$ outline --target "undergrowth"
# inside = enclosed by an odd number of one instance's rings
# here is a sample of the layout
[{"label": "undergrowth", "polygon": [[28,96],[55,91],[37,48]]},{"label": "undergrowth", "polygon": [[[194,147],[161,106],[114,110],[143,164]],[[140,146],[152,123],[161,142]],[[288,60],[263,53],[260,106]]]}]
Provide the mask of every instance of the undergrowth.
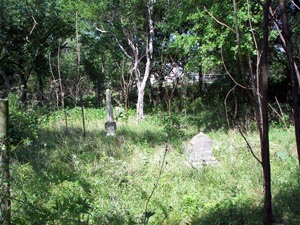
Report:
[{"label": "undergrowth", "polygon": [[[104,109],[86,109],[87,136],[83,139],[80,109],[67,109],[68,126],[66,130],[64,112],[53,112],[35,117],[25,113],[23,119],[35,125],[23,130],[22,126],[16,127],[20,132],[15,135],[16,140],[12,147],[12,224],[62,224],[114,224],[118,225],[133,224],[145,224],[145,215],[149,225],[174,225],[179,224],[199,225],[246,224],[251,225],[261,224],[262,219],[263,189],[262,171],[259,164],[248,151],[246,144],[238,132],[234,130],[220,130],[208,133],[214,143],[214,153],[219,163],[214,166],[205,166],[201,169],[193,169],[186,163],[183,148],[188,139],[198,132],[199,126],[193,127],[179,116],[163,121],[149,114],[143,122],[137,123],[132,112],[117,121],[117,137],[106,137],[104,132],[105,114]],[[292,129],[287,129],[273,127],[270,131],[274,217],[275,222],[287,224],[300,224],[300,177]],[[245,133],[255,153],[259,157],[258,134],[253,132]],[[145,206],[150,194],[157,183],[146,210]],[[166,145],[168,150],[165,160],[163,160]],[[27,141],[22,141],[22,130]],[[161,174],[158,184],[156,178]],[[164,162],[163,170],[160,163]],[[21,117],[21,113],[14,115]]]}]

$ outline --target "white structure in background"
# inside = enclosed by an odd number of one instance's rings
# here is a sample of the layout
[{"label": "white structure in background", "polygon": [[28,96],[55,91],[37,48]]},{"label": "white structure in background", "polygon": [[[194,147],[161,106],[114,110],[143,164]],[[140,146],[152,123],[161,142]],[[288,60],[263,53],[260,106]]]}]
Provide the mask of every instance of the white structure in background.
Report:
[{"label": "white structure in background", "polygon": [[[185,73],[183,67],[182,67],[178,65],[173,65],[169,63],[165,65],[165,72],[164,70],[165,76],[163,76],[163,77],[156,73],[150,75],[150,82],[152,86],[154,86],[158,85],[158,81],[163,78],[163,85],[171,85],[176,82],[186,80],[184,81],[190,84],[197,83],[199,83],[199,73],[197,72],[189,72]],[[221,74],[204,74],[202,78],[202,82],[207,84],[211,84],[215,82],[217,80],[227,75]]]}]

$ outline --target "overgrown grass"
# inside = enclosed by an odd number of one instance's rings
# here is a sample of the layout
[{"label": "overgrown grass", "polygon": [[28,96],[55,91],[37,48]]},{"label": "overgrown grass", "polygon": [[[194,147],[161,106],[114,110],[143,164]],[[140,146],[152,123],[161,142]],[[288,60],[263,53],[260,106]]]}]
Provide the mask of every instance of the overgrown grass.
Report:
[{"label": "overgrown grass", "polygon": [[[87,135],[85,140],[82,136],[80,109],[68,109],[68,130],[65,129],[64,116],[63,112],[55,112],[38,118],[39,122],[34,136],[25,136],[34,140],[16,146],[13,150],[12,177],[13,212],[12,219],[14,224],[123,224],[144,224],[145,213],[148,218],[148,224],[156,225],[165,224],[215,225],[228,224],[261,224],[263,196],[262,183],[262,171],[259,164],[248,151],[243,139],[237,131],[217,131],[209,133],[214,142],[214,153],[219,162],[217,166],[206,166],[199,170],[188,167],[183,152],[184,143],[198,132],[198,128],[185,124],[184,119],[178,116],[169,120],[162,121],[154,114],[138,124],[131,112],[128,117],[120,119],[117,123],[117,137],[105,137],[104,129],[105,113],[103,109],[86,109]],[[292,129],[272,128],[270,132],[273,187],[274,221],[286,224],[300,224],[300,177]],[[255,152],[259,157],[259,143],[257,134],[252,132],[246,135]],[[160,171],[162,173],[146,212],[145,205],[157,181]],[[168,150],[162,172],[160,169],[166,146]]]}]

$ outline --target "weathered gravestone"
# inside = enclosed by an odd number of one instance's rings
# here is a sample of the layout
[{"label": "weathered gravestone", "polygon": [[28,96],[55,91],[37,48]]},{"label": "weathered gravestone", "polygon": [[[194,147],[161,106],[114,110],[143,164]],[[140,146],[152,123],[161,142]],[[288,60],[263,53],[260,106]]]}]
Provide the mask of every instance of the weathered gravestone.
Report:
[{"label": "weathered gravestone", "polygon": [[111,92],[108,88],[106,91],[106,114],[107,116],[105,126],[106,136],[115,136],[116,134],[116,122],[114,120],[113,113],[113,109],[111,101]]},{"label": "weathered gravestone", "polygon": [[208,136],[201,132],[200,132],[192,138],[190,142],[186,145],[185,150],[186,155],[187,157],[187,161],[192,167],[199,168],[205,165],[214,164],[218,163],[217,162],[217,161],[213,155],[212,150],[212,141]]}]

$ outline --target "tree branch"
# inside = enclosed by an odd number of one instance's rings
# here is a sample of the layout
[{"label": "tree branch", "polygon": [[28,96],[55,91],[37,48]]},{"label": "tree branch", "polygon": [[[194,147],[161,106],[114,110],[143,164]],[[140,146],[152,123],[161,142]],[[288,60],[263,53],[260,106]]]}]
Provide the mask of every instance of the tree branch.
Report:
[{"label": "tree branch", "polygon": [[29,42],[29,38],[32,34],[37,24],[38,24],[35,19],[34,16],[31,16],[31,17],[33,21],[33,25],[28,35],[27,35],[25,39]]},{"label": "tree branch", "polygon": [[228,93],[227,93],[225,98],[224,101],[225,110],[226,118],[229,130],[230,128],[230,123],[228,114],[227,105],[227,100],[231,92],[235,89],[237,85],[235,84],[233,88],[230,89]]},{"label": "tree branch", "polygon": [[96,26],[96,30],[102,33],[107,33],[108,31],[101,29],[97,27]]},{"label": "tree branch", "polygon": [[238,130],[242,137],[246,143],[249,150],[253,157],[262,165],[262,161],[256,156],[250,144],[245,136],[242,131],[240,127],[238,127]]},{"label": "tree branch", "polygon": [[154,213],[152,213],[148,212],[148,205],[154,193],[157,188],[162,175],[163,169],[164,166],[167,153],[169,151],[168,148],[168,144],[165,148],[165,149],[162,161],[161,162],[159,172],[157,179],[154,184],[153,188],[146,202],[145,206],[144,215],[144,219],[143,224],[145,225],[147,224],[149,219]]},{"label": "tree branch", "polygon": [[204,9],[208,14],[208,15],[212,18],[219,24],[223,26],[224,26],[230,30],[234,33],[235,33],[235,30],[228,25],[224,23],[219,20],[214,16],[213,17],[212,12],[211,14],[205,6],[204,5]]},{"label": "tree branch", "polygon": [[223,53],[223,49],[221,46],[221,51],[222,63],[226,72],[232,81],[238,86],[244,89],[248,89],[246,87],[240,84],[236,81],[228,70],[225,63]]},{"label": "tree branch", "polygon": [[300,7],[296,4],[295,4],[294,0],[291,0],[292,4],[299,10],[300,10]]}]

